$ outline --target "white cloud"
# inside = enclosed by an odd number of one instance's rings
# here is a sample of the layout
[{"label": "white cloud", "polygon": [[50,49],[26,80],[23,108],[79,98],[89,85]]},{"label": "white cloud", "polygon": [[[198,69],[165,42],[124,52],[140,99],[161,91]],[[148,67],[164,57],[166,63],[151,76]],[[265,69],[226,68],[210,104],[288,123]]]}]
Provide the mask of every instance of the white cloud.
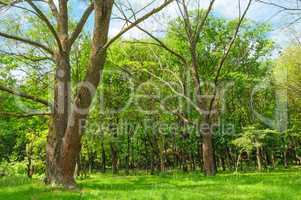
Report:
[{"label": "white cloud", "polygon": [[[265,22],[267,21],[273,25],[274,31],[270,34],[272,39],[274,39],[279,45],[283,46],[289,38],[289,33],[279,29],[279,24],[286,20],[283,16],[273,17],[278,10],[276,8],[262,4],[253,1],[250,9],[247,15],[248,18],[258,22]],[[180,15],[177,4],[176,3],[172,3],[160,13],[149,19],[141,25],[146,29],[154,31],[162,30],[165,28],[168,21],[173,18]],[[216,0],[214,7],[214,11],[217,15],[231,19],[238,17],[238,5],[239,0]],[[110,33],[111,37],[116,34],[121,30],[123,26],[123,22],[114,20],[111,24]],[[139,0],[130,0],[131,5],[136,11],[142,8],[150,2],[153,0],[147,0],[143,1]],[[139,29],[135,28],[130,31],[123,36],[129,38],[140,38],[146,36]],[[81,13],[84,9],[87,4],[82,1],[76,1],[77,8],[75,17],[79,17],[77,13]],[[141,16],[156,6],[160,4],[164,0],[158,0],[153,4],[137,16]],[[199,0],[200,4],[199,6],[205,10],[208,6],[211,0]],[[192,9],[198,8],[196,4],[197,0],[189,0],[190,4],[189,8]],[[249,0],[241,0],[241,9],[244,10]],[[115,8],[114,14],[119,14]]]}]

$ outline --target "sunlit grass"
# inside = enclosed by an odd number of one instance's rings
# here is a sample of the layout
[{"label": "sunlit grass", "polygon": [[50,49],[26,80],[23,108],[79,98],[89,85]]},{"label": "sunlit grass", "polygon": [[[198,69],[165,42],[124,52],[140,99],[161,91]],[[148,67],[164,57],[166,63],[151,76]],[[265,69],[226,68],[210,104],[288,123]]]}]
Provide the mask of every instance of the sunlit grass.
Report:
[{"label": "sunlit grass", "polygon": [[191,173],[187,174],[179,173],[174,173],[162,174],[155,176],[146,175],[126,176],[115,176],[108,174],[95,174],[84,180],[78,180],[79,185],[79,189],[73,191],[69,191],[59,188],[53,188],[45,186],[39,179],[30,180],[22,177],[14,178],[4,178],[0,179],[0,199],[11,200],[24,200],[28,199],[32,200],[39,199],[98,199],[104,200],[137,199],[150,199],[159,200],[174,199],[178,200],[185,199],[189,200],[193,199],[200,200],[198,199],[230,200],[235,199],[239,200],[244,199],[281,200],[301,200],[301,170],[295,169],[294,170],[263,173],[254,173],[236,174],[230,173],[220,174],[215,177],[205,177],[198,173]]}]

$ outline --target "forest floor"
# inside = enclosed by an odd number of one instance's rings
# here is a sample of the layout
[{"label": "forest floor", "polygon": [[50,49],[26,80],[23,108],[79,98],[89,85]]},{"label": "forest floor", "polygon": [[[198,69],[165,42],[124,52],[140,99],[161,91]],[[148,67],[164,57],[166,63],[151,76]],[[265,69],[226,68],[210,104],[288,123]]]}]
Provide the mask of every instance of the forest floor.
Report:
[{"label": "forest floor", "polygon": [[159,200],[179,200],[183,199],[192,200],[198,200],[202,199],[211,200],[231,200],[235,199],[240,200],[246,199],[251,200],[301,200],[301,169],[286,170],[257,173],[238,173],[240,174],[227,173],[219,174],[215,177],[205,177],[198,173],[191,173],[187,174],[179,173],[166,173],[155,176],[147,175],[118,176],[109,174],[95,174],[84,180],[78,180],[79,189],[72,191],[46,186],[38,179],[29,179],[20,177],[0,178],[0,200],[46,200],[50,199],[63,200],[70,199],[74,200],[78,199],[121,200],[146,200],[150,199]]}]

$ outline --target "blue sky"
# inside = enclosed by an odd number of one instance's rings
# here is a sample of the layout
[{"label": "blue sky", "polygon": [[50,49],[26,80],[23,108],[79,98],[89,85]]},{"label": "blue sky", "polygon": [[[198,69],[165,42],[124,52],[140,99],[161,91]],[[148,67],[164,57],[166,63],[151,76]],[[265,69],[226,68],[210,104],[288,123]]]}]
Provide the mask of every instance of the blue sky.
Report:
[{"label": "blue sky", "polygon": [[[287,22],[291,19],[291,15],[289,16],[284,13],[274,16],[280,10],[275,7],[258,3],[254,1],[247,15],[248,18],[258,22],[268,22],[272,24],[273,31],[268,34],[280,47],[286,47],[291,40],[295,39],[294,32],[297,28],[286,28]],[[169,20],[180,15],[176,3],[173,3],[157,15],[156,15],[141,25],[149,30],[158,31],[166,29],[166,25]],[[238,17],[238,0],[216,0],[214,7],[214,13],[220,16],[231,19]],[[88,4],[88,0],[69,0],[71,5],[72,10],[71,14],[75,19],[79,19]],[[114,0],[117,2],[129,2],[134,9],[135,10],[139,10],[154,0]],[[113,20],[110,29],[110,36],[114,35],[122,29],[123,23],[119,21]],[[144,37],[145,35],[137,29],[133,29],[123,36],[126,37],[135,38]],[[199,1],[202,8],[207,8],[210,0],[187,0],[187,2],[192,2],[189,7],[195,10],[196,6],[193,2]],[[286,6],[289,1],[294,2],[296,0],[264,0],[267,1],[273,1]],[[85,30],[91,30],[93,27],[93,20],[91,16]],[[148,8],[148,11],[164,1],[162,0],[156,0],[154,4]],[[249,0],[240,0],[243,9],[248,1]],[[116,8],[112,15],[120,15]],[[23,27],[26,21],[22,22],[19,22]],[[301,33],[301,26],[299,26],[298,32]],[[143,11],[139,14],[142,15]]]},{"label": "blue sky", "polygon": [[[293,34],[294,29],[285,28],[288,20],[291,20],[289,16],[284,14],[280,15],[274,16],[279,10],[277,8],[265,5],[258,3],[253,3],[249,12],[247,16],[248,18],[258,22],[268,22],[272,24],[273,30],[269,35],[276,43],[280,47],[286,47],[290,41],[294,39]],[[168,7],[164,9],[161,13],[144,22],[142,26],[150,30],[158,31],[159,30],[164,30],[167,23],[170,19],[175,17],[179,15],[178,9],[176,4],[173,4]],[[230,19],[238,17],[238,0],[216,0],[214,8],[215,15],[216,14]],[[72,5],[72,10],[71,14],[75,19],[79,19],[87,6],[87,0],[69,0]],[[138,10],[142,8],[152,0],[115,0],[118,1],[129,1],[134,8]],[[122,24],[118,21],[113,20],[111,24],[110,31],[110,36],[114,35],[119,32],[122,28]],[[124,35],[124,37],[131,38],[139,38],[146,36],[137,29],[133,29],[133,30]],[[207,8],[210,0],[200,0],[202,8]],[[93,26],[93,21],[92,17],[91,17],[86,27],[86,30],[91,30]],[[26,16],[18,23],[23,27],[26,22]],[[278,3],[286,3],[291,0],[272,0]],[[151,8],[163,2],[162,0],[157,0],[157,3],[148,9],[153,9]],[[248,0],[241,0],[242,4],[243,8]],[[301,32],[301,26],[299,26],[299,35]],[[195,9],[195,5],[191,5],[190,7]],[[114,14],[118,14],[115,8]],[[14,11],[10,14],[14,15]],[[6,17],[3,14],[2,17]],[[197,1],[195,0],[189,0],[192,1]]]},{"label": "blue sky", "polygon": [[[286,26],[291,16],[287,16],[285,13],[276,15],[279,10],[278,8],[270,6],[255,2],[253,3],[247,17],[258,22],[268,22],[272,24],[273,31],[268,35],[280,46],[285,47],[294,37],[291,35],[294,31],[293,27],[289,28]],[[169,19],[175,17],[180,14],[178,13],[176,4],[172,4],[167,8],[162,11],[159,15],[157,15],[143,23],[143,26],[149,29],[157,31],[164,28],[164,26]],[[214,8],[214,12],[219,15],[230,19],[238,17],[238,0],[216,0]],[[74,5],[74,10],[73,14],[77,19],[83,11],[87,5],[84,0],[72,0],[72,4]],[[146,5],[151,0],[128,0],[134,8],[138,10]],[[121,22],[113,20],[110,31],[110,35],[116,34],[122,27]],[[136,29],[134,29],[125,35],[125,37],[143,37],[143,33]],[[200,0],[202,8],[207,8],[210,0]],[[287,0],[277,0],[276,2],[280,4],[287,5]],[[242,8],[247,4],[247,0],[241,0]],[[91,21],[88,25],[87,29],[91,29]],[[196,6],[192,4],[190,4],[191,8]],[[118,15],[116,9],[113,13]],[[158,3],[162,2],[162,0],[157,0]]]}]

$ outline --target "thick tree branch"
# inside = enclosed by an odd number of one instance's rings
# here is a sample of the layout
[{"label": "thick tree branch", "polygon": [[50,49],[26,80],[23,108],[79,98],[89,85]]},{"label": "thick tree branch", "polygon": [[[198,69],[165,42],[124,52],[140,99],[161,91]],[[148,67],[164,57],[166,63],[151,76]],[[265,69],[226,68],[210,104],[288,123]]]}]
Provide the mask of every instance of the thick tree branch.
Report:
[{"label": "thick tree branch", "polygon": [[48,0],[48,3],[53,15],[57,18],[58,18],[59,13],[55,4],[53,0]]},{"label": "thick tree branch", "polygon": [[93,12],[94,8],[94,4],[92,2],[89,7],[85,10],[83,14],[74,31],[71,35],[69,42],[69,46],[71,47],[72,45],[78,37],[87,21],[92,12]]},{"label": "thick tree branch", "polygon": [[32,1],[33,0],[26,0],[31,7],[36,11],[34,12],[37,12],[39,18],[46,24],[48,28],[55,38],[56,41],[58,45],[60,51],[62,51],[63,50],[61,42],[58,36],[56,31],[53,26],[48,19],[44,14]]},{"label": "thick tree branch", "polygon": [[[69,31],[69,27],[68,4],[68,0],[60,0],[58,1],[59,5],[59,14],[57,22],[58,24],[58,30],[60,37],[60,41],[61,39],[62,43],[66,43],[63,41],[67,41],[69,37],[68,35]],[[64,48],[68,48],[65,44]],[[65,49],[63,50],[67,50],[69,49]]]},{"label": "thick tree branch", "polygon": [[20,97],[31,100],[50,107],[51,105],[51,103],[46,100],[42,99],[38,97],[34,96],[21,92],[15,90],[4,86],[0,85],[0,91],[3,91]]},{"label": "thick tree branch", "polygon": [[38,42],[30,40],[31,39],[20,38],[22,37],[10,35],[6,33],[0,32],[0,36],[5,38],[14,40],[22,42],[26,44],[28,44],[32,46],[40,48],[44,50],[50,54],[53,55],[53,51],[48,47]]}]

